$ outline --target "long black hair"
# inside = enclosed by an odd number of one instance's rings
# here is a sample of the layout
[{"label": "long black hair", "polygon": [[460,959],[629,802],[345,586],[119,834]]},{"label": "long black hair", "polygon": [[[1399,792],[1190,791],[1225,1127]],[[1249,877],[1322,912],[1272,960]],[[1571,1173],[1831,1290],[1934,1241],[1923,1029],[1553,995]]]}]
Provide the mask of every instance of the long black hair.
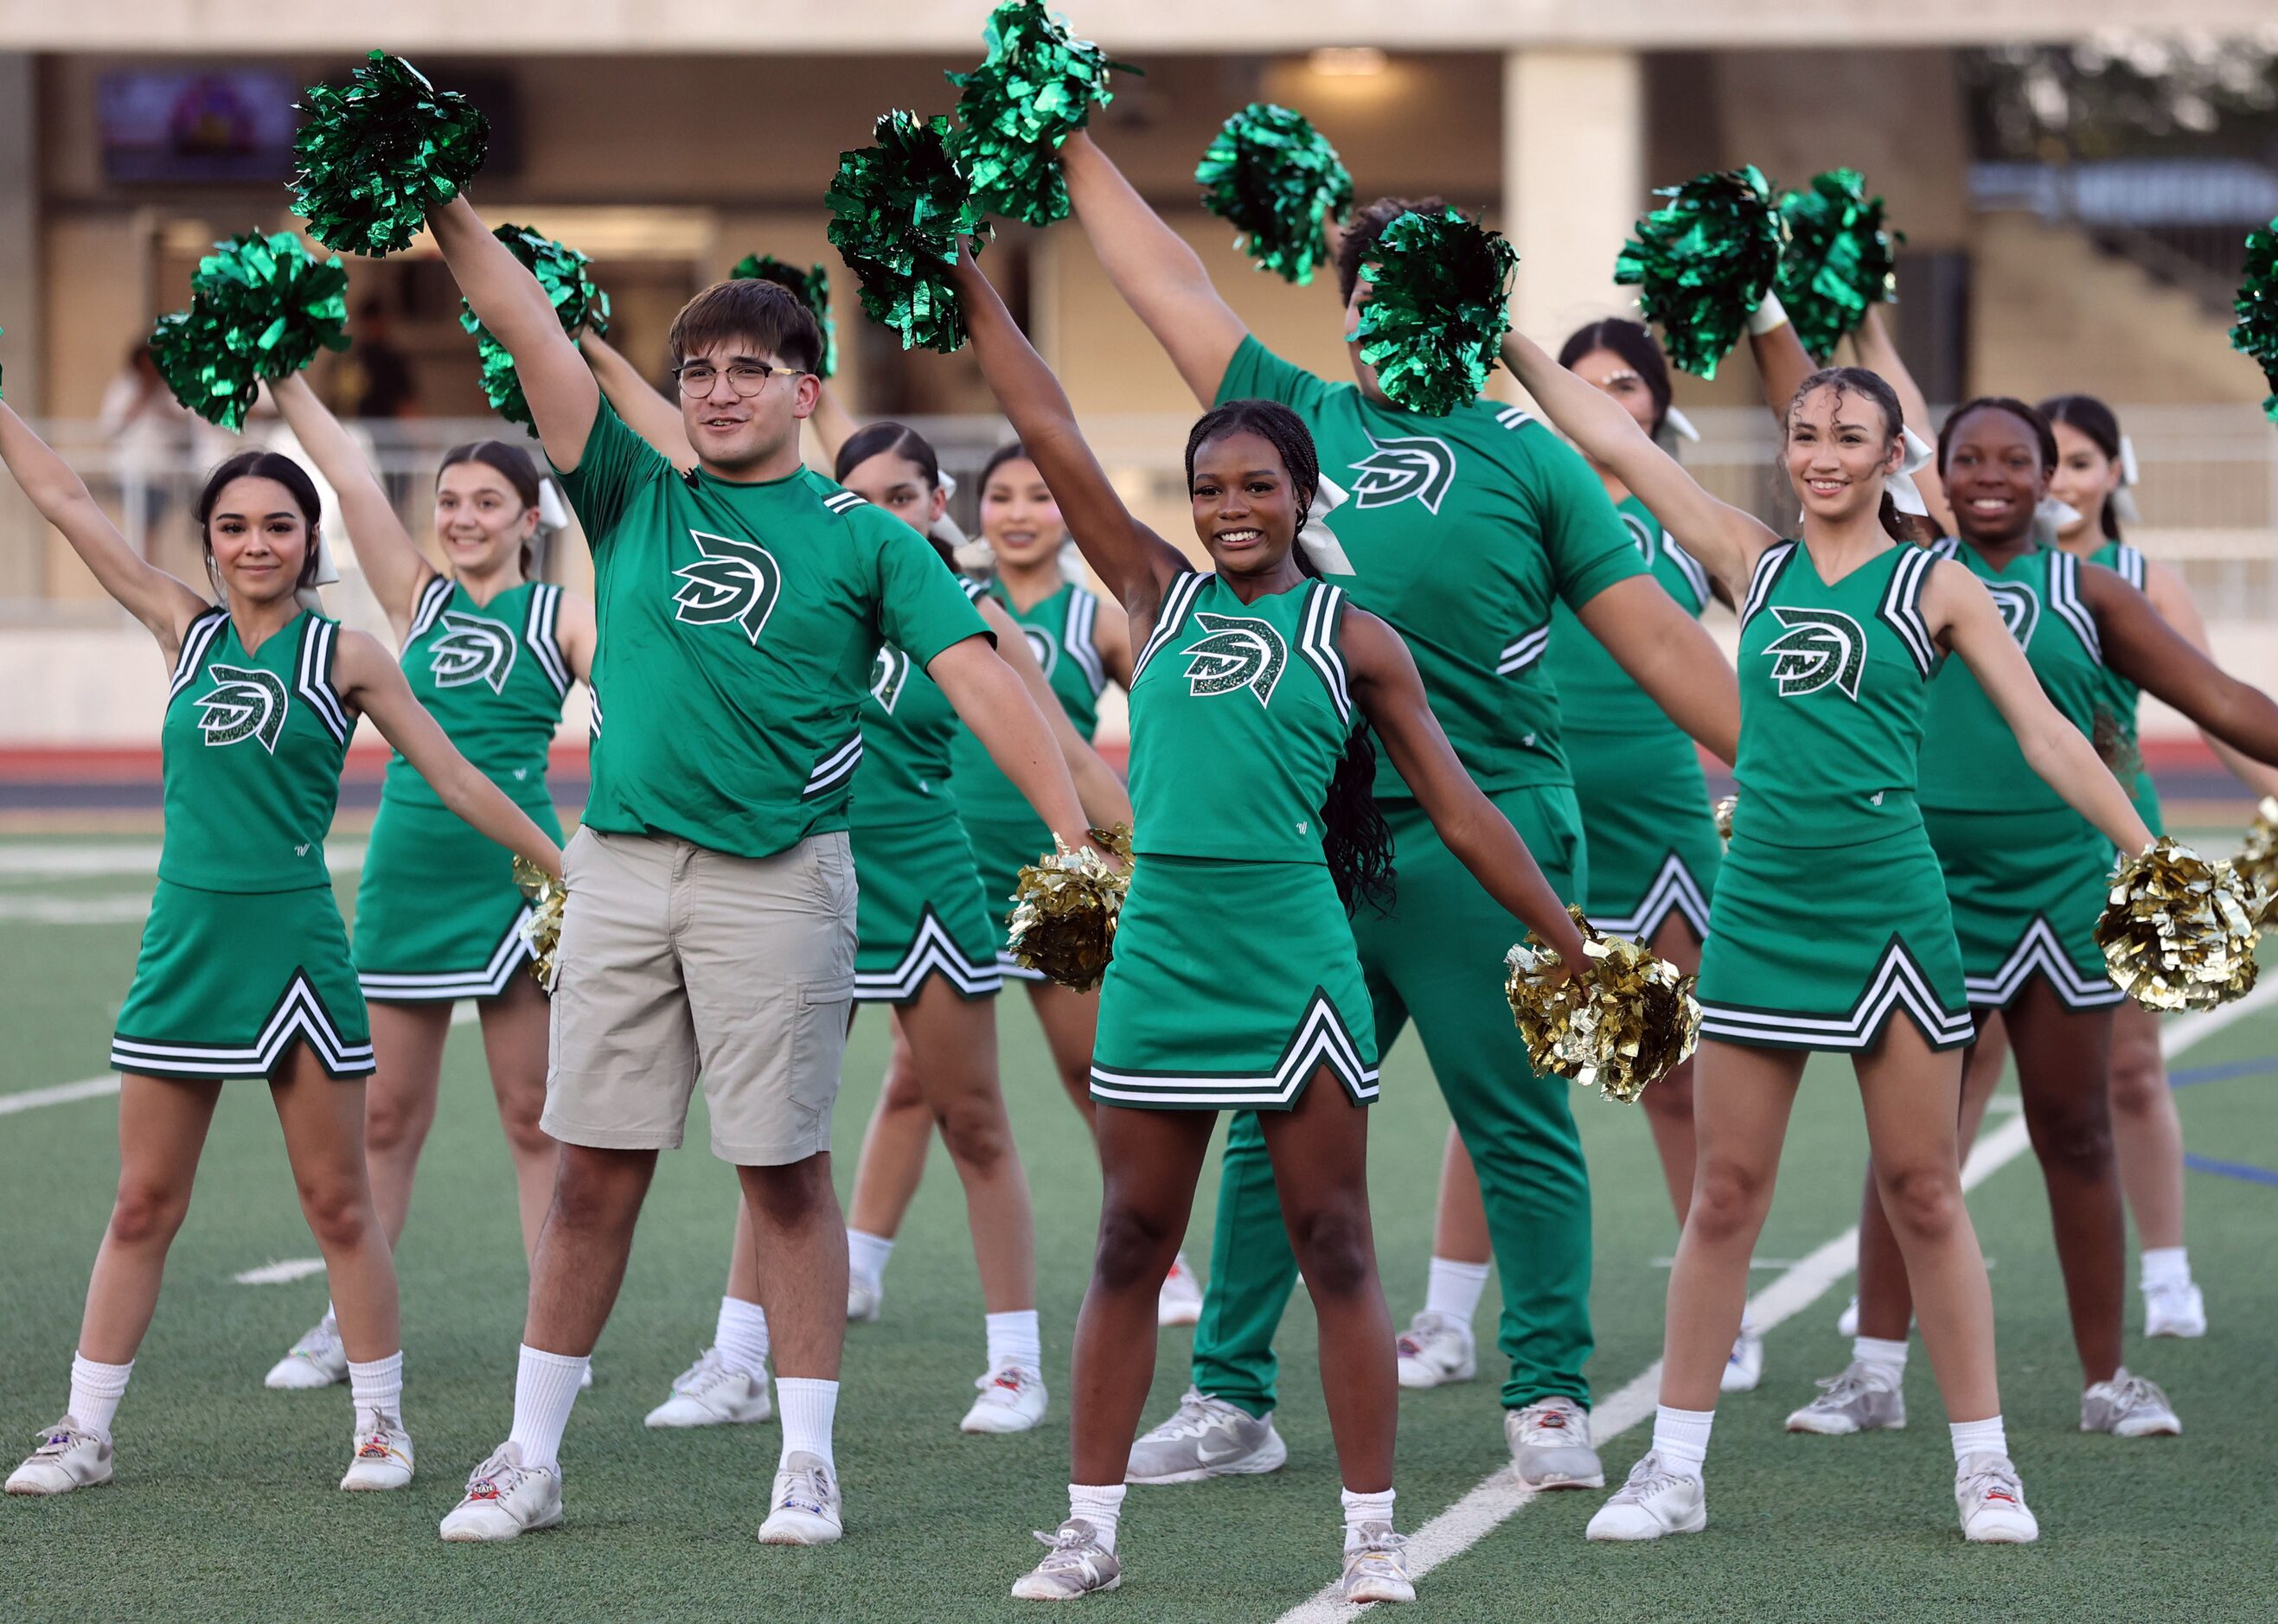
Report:
[{"label": "long black hair", "polygon": [[[1886,429],[1885,454],[1892,441],[1902,440],[1905,430],[1902,408],[1892,385],[1878,374],[1864,368],[1844,366],[1820,369],[1805,378],[1793,395],[1783,423],[1783,444],[1792,433],[1795,411],[1810,394],[1822,388],[1832,388],[1838,394],[1856,393],[1872,400],[1883,416]],[[1886,485],[1878,511],[1878,519],[1885,532],[1894,539],[1911,545],[1913,538]]]},{"label": "long black hair", "polygon": [[[462,443],[448,449],[439,462],[437,473],[439,486],[442,473],[456,465],[478,462],[499,474],[514,490],[525,510],[538,511],[541,502],[541,478],[530,454],[518,446],[494,438]],[[531,577],[536,564],[532,541],[525,539],[519,548],[520,568],[525,578]]]},{"label": "long black hair", "polygon": [[[1391,835],[1373,794],[1377,752],[1366,720],[1356,714],[1327,789],[1321,812],[1324,855],[1341,901],[1349,916],[1365,902],[1380,914],[1388,914],[1395,896]],[[1243,431],[1257,433],[1274,447],[1290,479],[1297,529],[1301,531],[1321,479],[1317,448],[1303,422],[1287,407],[1271,400],[1250,399],[1225,402],[1203,416],[1192,427],[1185,454],[1185,471],[1191,488],[1196,453],[1204,444]],[[1293,546],[1291,557],[1302,573],[1318,579],[1320,574],[1301,546]]]},{"label": "long black hair", "polygon": [[[2122,461],[2122,437],[2116,416],[2104,401],[2089,394],[2075,393],[2052,397],[2039,403],[2037,410],[2052,427],[2059,423],[2071,426],[2095,444],[2107,461],[2117,464]],[[2107,493],[2099,515],[2099,528],[2106,539],[2116,542],[2122,538],[2116,507],[2118,489]]]},{"label": "long black hair", "polygon": [[[939,491],[942,483],[937,452],[932,444],[916,431],[898,422],[881,420],[862,427],[843,443],[834,462],[834,478],[843,484],[852,469],[876,455],[895,455],[918,467],[929,491]],[[953,548],[944,538],[928,530],[925,537],[953,571],[957,567]]]},{"label": "long black hair", "polygon": [[1570,335],[1557,354],[1558,365],[1571,370],[1582,357],[1601,349],[1616,354],[1639,376],[1653,402],[1654,411],[1649,434],[1659,437],[1672,403],[1672,385],[1665,357],[1648,329],[1633,320],[1609,316],[1589,324]]},{"label": "long black hair", "polygon": [[212,469],[200,494],[195,508],[207,571],[219,591],[221,583],[214,557],[210,530],[211,514],[225,487],[240,477],[265,478],[283,485],[302,514],[307,536],[304,559],[295,581],[296,591],[311,588],[319,565],[318,542],[321,519],[321,500],[311,477],[297,461],[278,452],[251,449],[233,455]]}]

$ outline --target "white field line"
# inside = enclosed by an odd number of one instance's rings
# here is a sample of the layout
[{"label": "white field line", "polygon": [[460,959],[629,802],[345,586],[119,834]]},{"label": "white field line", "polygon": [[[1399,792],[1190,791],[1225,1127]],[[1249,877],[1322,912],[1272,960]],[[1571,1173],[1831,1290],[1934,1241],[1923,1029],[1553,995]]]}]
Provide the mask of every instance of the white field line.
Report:
[{"label": "white field line", "polygon": [[0,892],[0,920],[50,925],[89,925],[139,922],[147,917],[151,899],[148,894],[139,891],[131,894],[73,899],[46,895],[20,896]]},{"label": "white field line", "polygon": [[[1506,1467],[1498,1470],[1410,1536],[1407,1551],[1409,1573],[1416,1579],[1464,1552],[1536,1498]],[[1748,1300],[1747,1315],[1760,1333],[1767,1333],[1811,1304],[1855,1268],[1858,1234],[1855,1225],[1821,1247]],[[2278,979],[2272,980],[2242,1000],[2212,1011],[2185,1014],[2166,1023],[2162,1032],[2162,1055],[2172,1059],[2241,1019],[2278,1003]],[[1655,1414],[1662,1364],[1658,1359],[1593,1410],[1593,1440],[1601,1447]],[[1966,1161],[1962,1179],[1964,1190],[1973,1189],[2030,1147],[2025,1121],[2018,1114],[1979,1138]],[[1279,1624],[1327,1624],[1356,1618],[1361,1610],[1340,1601],[1332,1585],[1281,1615]]]},{"label": "white field line", "polygon": [[[157,842],[0,842],[0,879],[84,878],[114,876],[149,877],[157,873],[162,847]],[[326,842],[326,863],[335,870],[360,870],[365,855],[365,842],[340,840]]]},{"label": "white field line", "polygon": [[282,1260],[236,1273],[233,1277],[237,1284],[250,1285],[258,1285],[289,1283],[325,1272],[326,1266],[323,1259],[319,1257]]}]

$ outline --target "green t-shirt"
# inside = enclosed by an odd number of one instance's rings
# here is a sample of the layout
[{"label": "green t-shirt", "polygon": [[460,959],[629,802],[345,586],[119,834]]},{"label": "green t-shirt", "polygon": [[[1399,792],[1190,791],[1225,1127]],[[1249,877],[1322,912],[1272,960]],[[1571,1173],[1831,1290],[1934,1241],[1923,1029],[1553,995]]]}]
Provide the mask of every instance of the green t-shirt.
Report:
[{"label": "green t-shirt", "polygon": [[[1560,692],[1565,732],[1571,740],[1580,736],[1670,738],[1689,751],[1691,743],[1655,701],[1637,684],[1563,601],[1553,606],[1553,631],[1542,665]],[[1708,572],[1668,534],[1640,499],[1632,494],[1616,507],[1649,571],[1686,614],[1698,618],[1712,598]]]},{"label": "green t-shirt", "polygon": [[735,856],[759,858],[787,849],[811,834],[846,828],[849,789],[862,752],[858,718],[881,644],[895,644],[923,667],[951,644],[989,631],[929,541],[908,525],[806,468],[778,480],[741,484],[677,470],[601,404],[578,465],[561,476],[594,553],[596,617],[608,715],[595,738],[586,825],[607,833],[671,835]]},{"label": "green t-shirt", "polygon": [[[1557,689],[1541,665],[1556,600],[1578,608],[1607,587],[1647,569],[1598,478],[1577,453],[1524,409],[1478,399],[1443,416],[1426,416],[1367,398],[1354,383],[1331,384],[1276,356],[1247,336],[1218,388],[1218,400],[1263,397],[1290,406],[1315,438],[1323,476],[1351,494],[1328,522],[1357,573],[1334,578],[1356,605],[1386,620],[1411,648],[1430,703],[1461,760],[1484,790],[1571,782],[1561,744]],[[1375,786],[1380,797],[1406,797],[1408,789],[1386,759]]]}]

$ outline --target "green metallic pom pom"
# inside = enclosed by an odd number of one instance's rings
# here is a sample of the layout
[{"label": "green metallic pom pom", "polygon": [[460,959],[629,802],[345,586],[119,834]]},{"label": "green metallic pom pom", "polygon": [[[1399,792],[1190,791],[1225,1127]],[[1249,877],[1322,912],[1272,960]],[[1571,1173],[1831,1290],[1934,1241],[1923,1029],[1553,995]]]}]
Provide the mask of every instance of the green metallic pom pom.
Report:
[{"label": "green metallic pom pom", "polygon": [[1863,175],[1854,169],[1835,169],[1814,177],[1807,189],[1785,193],[1777,205],[1791,237],[1781,263],[1776,291],[1802,343],[1815,358],[1824,362],[1840,339],[1860,326],[1870,307],[1895,299],[1895,248],[1904,237],[1887,229],[1882,197],[1866,197]]},{"label": "green metallic pom pom", "polygon": [[1252,103],[1226,120],[1197,165],[1195,179],[1204,189],[1204,208],[1235,226],[1241,245],[1265,269],[1300,286],[1310,284],[1315,269],[1329,257],[1326,223],[1348,213],[1354,198],[1353,180],[1334,146],[1294,110],[1268,103]]},{"label": "green metallic pom pom", "polygon": [[178,400],[188,409],[232,431],[240,431],[257,393],[259,379],[282,377],[303,369],[320,349],[347,349],[346,273],[337,255],[317,262],[294,233],[242,234],[218,243],[193,274],[191,307],[160,318],[151,336],[154,360]]},{"label": "green metallic pom pom", "polygon": [[962,126],[952,140],[952,150],[971,179],[974,194],[983,210],[1041,227],[1067,217],[1072,209],[1056,152],[1069,134],[1086,125],[1093,102],[1105,105],[1113,98],[1106,87],[1110,70],[1138,71],[1108,58],[1096,44],[1073,37],[1065,21],[1048,13],[1041,0],[1006,0],[991,13],[983,34],[988,53],[977,69],[946,75],[961,90],[956,111]]},{"label": "green metallic pom pom", "polygon": [[956,265],[959,236],[971,237],[975,251],[991,236],[966,175],[949,148],[949,120],[938,115],[928,120],[898,109],[876,120],[874,146],[844,152],[825,200],[832,214],[826,233],[857,278],[862,307],[872,318],[898,334],[904,348],[923,347],[948,354],[961,347],[967,335],[960,301],[947,278]]},{"label": "green metallic pom pom", "polygon": [[[546,291],[566,334],[574,340],[585,330],[605,335],[608,326],[609,300],[592,281],[586,269],[592,263],[587,255],[525,227],[501,224],[492,233],[531,271]],[[461,326],[477,338],[484,392],[493,408],[511,423],[535,429],[515,370],[513,357],[462,300]]]},{"label": "green metallic pom pom", "polygon": [[825,268],[818,263],[804,273],[795,266],[767,255],[747,255],[730,271],[730,279],[761,279],[774,282],[792,293],[811,313],[822,332],[823,343],[820,376],[826,379],[835,375],[837,357],[835,324],[829,312],[829,278]]},{"label": "green metallic pom pom", "polygon": [[1426,416],[1444,416],[1477,397],[1484,388],[1510,321],[1505,300],[1517,256],[1507,240],[1450,208],[1435,214],[1405,212],[1387,225],[1363,271],[1372,291],[1361,309],[1356,337],[1386,396],[1395,404]]},{"label": "green metallic pom pom", "polygon": [[2246,263],[2234,309],[2239,320],[2228,334],[2234,347],[2259,363],[2273,393],[2263,403],[2263,410],[2274,423],[2278,423],[2278,218],[2267,227],[2253,232],[2248,236]]},{"label": "green metallic pom pom", "polygon": [[1701,176],[1681,186],[1655,192],[1671,202],[1638,221],[1635,239],[1625,243],[1617,260],[1614,281],[1640,286],[1639,308],[1647,319],[1662,325],[1668,358],[1685,370],[1708,379],[1745,330],[1747,319],[1775,284],[1785,244],[1786,228],[1762,174],[1754,165]]},{"label": "green metallic pom pom", "polygon": [[294,143],[299,164],[293,182],[294,210],[309,220],[315,237],[330,248],[373,257],[398,251],[409,245],[430,211],[451,201],[482,166],[487,153],[489,120],[461,94],[439,90],[404,60],[376,50],[344,88],[318,84],[306,89],[301,109],[308,117]]}]

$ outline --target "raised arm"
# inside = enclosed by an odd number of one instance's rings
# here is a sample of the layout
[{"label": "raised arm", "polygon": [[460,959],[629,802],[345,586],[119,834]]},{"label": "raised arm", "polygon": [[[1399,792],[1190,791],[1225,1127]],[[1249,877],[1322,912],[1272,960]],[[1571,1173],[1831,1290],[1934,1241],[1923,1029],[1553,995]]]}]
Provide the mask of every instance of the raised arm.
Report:
[{"label": "raised arm", "polygon": [[1784,427],[1791,404],[1804,380],[1816,369],[1791,322],[1782,313],[1776,324],[1759,332],[1751,328],[1748,342],[1758,370],[1766,403],[1776,421]]},{"label": "raised arm", "polygon": [[[2212,660],[2212,649],[2204,621],[2188,586],[2177,574],[2167,567],[2146,560],[2144,594],[2164,620],[2197,651]],[[2201,737],[2227,768],[2258,797],[2278,796],[2278,769],[2257,761],[2202,728]]]},{"label": "raised arm", "polygon": [[516,370],[548,458],[558,469],[570,470],[579,463],[599,407],[600,393],[592,374],[535,276],[489,231],[462,193],[428,216],[429,226],[459,286],[479,319],[514,358]]},{"label": "raised arm", "polygon": [[44,517],[61,532],[107,593],[153,634],[171,667],[179,652],[182,632],[195,617],[213,606],[209,599],[137,554],[99,507],[79,476],[4,401],[0,401],[0,457],[24,493]]},{"label": "raised arm", "polygon": [[1985,587],[1962,566],[1943,559],[1934,566],[1921,599],[1926,619],[1938,641],[1961,658],[2013,732],[2027,760],[2037,775],[2124,852],[2132,856],[2144,850],[2152,838],[2127,795],[2084,734],[2052,705]]},{"label": "raised arm", "polygon": [[1074,725],[1058,701],[1018,622],[995,598],[984,596],[975,605],[997,637],[997,653],[1018,676],[1053,736],[1086,815],[1093,827],[1105,828],[1119,823],[1129,826],[1134,820],[1128,792],[1120,778]]},{"label": "raised arm", "polygon": [[1623,405],[1566,369],[1525,335],[1514,332],[1505,338],[1502,353],[1506,364],[1553,423],[1592,460],[1620,478],[1686,550],[1734,590],[1735,599],[1744,594],[1758,556],[1778,538],[1755,517],[1712,497],[1642,430]]},{"label": "raised arm", "polygon": [[304,450],[338,496],[349,539],[365,579],[401,640],[407,634],[420,591],[436,571],[409,535],[358,445],[310,388],[304,374],[297,373],[269,384],[271,397]]},{"label": "raised arm", "polygon": [[986,380],[1046,483],[1083,555],[1134,618],[1150,624],[1164,587],[1188,566],[1185,556],[1132,516],[1085,442],[1063,388],[1011,316],[996,290],[962,248],[954,278],[965,308],[967,326]]},{"label": "raised arm", "polygon": [[2208,734],[2257,760],[2278,766],[2278,705],[2260,690],[2226,674],[2170,625],[2147,599],[2115,572],[2091,565],[2080,570],[2082,599],[2098,621],[2105,663],[2114,672],[2174,707]]},{"label": "raised arm", "polygon": [[[1928,401],[1900,355],[1893,338],[1879,308],[1869,307],[1860,327],[1852,334],[1852,343],[1860,364],[1884,378],[1897,394],[1905,423],[1925,438],[1934,438]],[[1934,461],[1912,476],[1933,522],[1945,536],[1955,533],[1951,507]]]},{"label": "raised arm", "polygon": [[594,379],[623,422],[683,473],[697,466],[697,457],[688,441],[684,422],[675,404],[658,393],[629,361],[604,339],[589,330],[578,339],[578,347]]},{"label": "raised arm", "polygon": [[1061,147],[1063,170],[1074,210],[1097,257],[1120,295],[1161,345],[1201,405],[1210,407],[1248,328],[1219,294],[1194,249],[1154,211],[1086,132],[1077,131]]}]

